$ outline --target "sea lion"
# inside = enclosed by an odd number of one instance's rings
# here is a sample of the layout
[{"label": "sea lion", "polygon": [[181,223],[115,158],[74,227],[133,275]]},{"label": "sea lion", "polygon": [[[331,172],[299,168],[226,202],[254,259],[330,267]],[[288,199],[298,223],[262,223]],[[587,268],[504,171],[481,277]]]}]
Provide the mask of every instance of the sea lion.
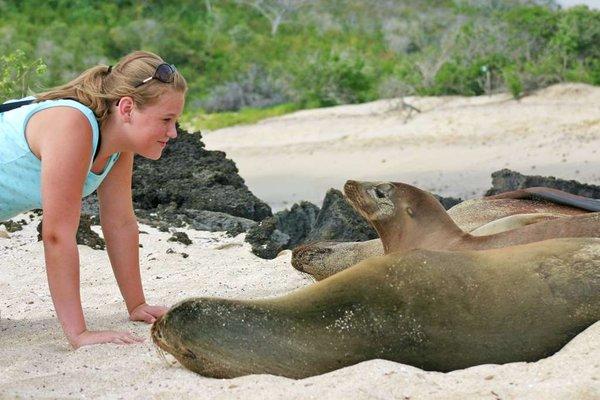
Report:
[{"label": "sea lion", "polygon": [[[310,274],[317,280],[324,279],[353,265],[369,257],[384,254],[383,246],[380,239],[361,242],[342,242],[326,241],[309,243],[296,247],[292,252],[291,265],[298,270]],[[469,232],[472,235],[477,236],[494,234],[545,220],[561,218],[566,215],[547,213],[512,215],[492,221]]]},{"label": "sea lion", "polygon": [[317,280],[321,280],[346,269],[370,257],[384,255],[383,245],[380,239],[359,242],[340,242],[328,241],[314,242],[298,246],[292,250],[291,264],[295,269],[309,274]]},{"label": "sea lion", "polygon": [[[380,239],[361,242],[344,242],[322,241],[299,246],[292,251],[291,265],[298,270],[310,274],[317,280],[321,280],[352,266],[369,257],[384,255],[383,245]],[[547,213],[534,214],[519,214],[506,217],[488,223],[470,232],[470,234],[475,236],[490,235],[545,220],[561,218],[563,215]]]},{"label": "sea lion", "polygon": [[530,362],[552,355],[583,330],[600,319],[600,238],[556,239],[499,249],[454,252],[418,250],[370,258],[327,279],[277,298],[244,301],[213,298],[192,298],[178,303],[153,325],[151,335],[155,344],[173,355],[185,367],[202,375],[218,378],[230,378],[250,374],[271,374],[303,379],[371,359],[387,359],[425,369],[445,372],[481,364],[523,361]]},{"label": "sea lion", "polygon": [[[419,209],[434,210],[439,214],[446,214],[445,219],[449,216],[457,227],[461,230],[475,236],[480,235],[488,235],[522,227],[545,220],[556,219],[560,217],[589,214],[589,211],[580,208],[543,201],[514,199],[510,196],[520,197],[521,191],[502,194],[507,198],[499,199],[475,199],[466,201],[451,208],[447,213],[440,209],[441,206],[434,197],[419,189],[409,185],[399,184],[404,186],[408,193],[414,192],[414,198],[420,197]],[[317,279],[323,279],[353,265],[369,256],[384,254],[383,245],[380,239],[370,241],[341,243],[329,242],[312,243],[300,246],[293,250],[292,261],[294,268],[312,275]],[[421,227],[430,231],[433,226],[428,224]],[[552,229],[546,238],[553,237],[561,237],[561,235],[552,236]],[[345,188],[351,188],[353,184],[347,184]],[[382,185],[394,185],[391,183],[382,183]],[[363,189],[363,196],[368,194]],[[368,186],[374,183],[363,183]],[[347,197],[352,196],[346,191]],[[353,206],[358,207],[355,201]],[[582,234],[574,236],[586,236]]]},{"label": "sea lion", "polygon": [[344,188],[345,194],[354,208],[373,225],[382,241],[385,253],[404,251],[418,248],[436,250],[479,250],[502,247],[539,241],[552,238],[567,237],[600,237],[600,213],[589,213],[540,222],[488,236],[474,236],[461,230],[448,215],[439,202],[429,193],[407,184],[387,182],[382,183],[347,181]]},{"label": "sea lion", "polygon": [[492,221],[469,232],[472,236],[485,236],[499,233],[544,221],[556,219],[564,217],[564,215],[549,213],[529,213],[527,214],[518,214],[505,217]]},{"label": "sea lion", "polygon": [[448,214],[463,231],[470,232],[486,224],[508,216],[517,215],[539,213],[545,213],[563,216],[581,215],[589,213],[589,211],[576,207],[563,205],[547,201],[543,201],[532,199],[514,199],[510,198],[496,199],[491,199],[484,197],[480,198],[467,200],[456,205],[447,211]]}]

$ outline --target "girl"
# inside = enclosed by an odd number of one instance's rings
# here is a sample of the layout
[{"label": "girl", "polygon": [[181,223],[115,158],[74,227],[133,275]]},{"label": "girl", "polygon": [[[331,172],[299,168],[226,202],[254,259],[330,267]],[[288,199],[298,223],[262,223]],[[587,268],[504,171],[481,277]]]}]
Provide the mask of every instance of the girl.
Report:
[{"label": "girl", "polygon": [[122,58],[114,67],[98,66],[88,69],[69,83],[36,96],[32,103],[0,113],[0,220],[5,220],[19,213],[36,208],[43,208],[43,224],[42,235],[49,288],[57,315],[69,343],[75,348],[85,345],[109,342],[123,344],[142,341],[128,332],[87,330],[80,299],[78,250],[75,237],[80,215],[81,199],[97,189],[100,208],[100,221],[113,271],[132,320],[152,323],[165,312],[166,308],[146,304],[140,277],[138,247],[138,228],[132,205],[131,186],[134,154],[157,160],[170,139],[177,137],[175,124],[183,109],[187,84],[175,67],[166,63],[158,56],[148,52],[136,51]]}]

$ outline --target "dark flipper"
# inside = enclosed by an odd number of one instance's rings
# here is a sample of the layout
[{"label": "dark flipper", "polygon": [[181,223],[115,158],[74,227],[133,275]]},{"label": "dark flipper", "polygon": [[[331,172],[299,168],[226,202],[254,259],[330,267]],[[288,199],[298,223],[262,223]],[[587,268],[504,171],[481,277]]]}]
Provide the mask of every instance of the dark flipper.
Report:
[{"label": "dark flipper", "polygon": [[600,199],[595,199],[576,195],[555,189],[543,187],[532,187],[530,188],[517,190],[486,197],[486,199],[527,199],[547,201],[558,204],[574,207],[593,212],[600,212]]}]

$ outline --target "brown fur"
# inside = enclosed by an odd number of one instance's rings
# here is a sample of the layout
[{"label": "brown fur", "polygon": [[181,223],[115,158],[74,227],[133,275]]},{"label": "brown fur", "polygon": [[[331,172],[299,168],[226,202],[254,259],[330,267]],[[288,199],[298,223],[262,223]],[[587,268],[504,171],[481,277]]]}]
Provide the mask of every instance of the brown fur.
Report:
[{"label": "brown fur", "polygon": [[[487,235],[538,223],[543,221],[578,215],[586,215],[588,211],[578,208],[546,201],[519,199],[515,198],[521,196],[520,191],[502,194],[503,198],[484,198],[468,200],[457,205],[448,210],[447,214],[461,231],[468,232],[473,236]],[[370,256],[384,254],[382,243],[380,239],[363,242],[349,242],[345,243],[327,242],[312,243],[297,247],[293,252],[292,259],[292,265],[298,270],[309,273],[317,279],[323,279],[349,267]],[[433,208],[441,213],[445,213],[433,197],[423,195],[423,206],[427,209]],[[412,191],[425,193],[416,188],[406,185]],[[500,236],[493,239],[500,241],[507,239]],[[430,229],[430,225],[426,223],[425,229]],[[552,237],[552,231],[545,233]]]},{"label": "brown fur", "polygon": [[[377,183],[348,181],[345,186],[345,192],[352,205],[375,227],[382,241],[385,253],[404,251],[415,249],[446,250],[479,250],[503,247],[540,241],[553,238],[584,237],[600,237],[600,213],[591,213],[576,215],[555,220],[549,220],[488,236],[473,236],[459,228],[436,199],[430,194],[415,187],[402,183]],[[379,191],[383,188],[388,190],[380,196]],[[392,203],[392,211],[388,210]]]}]

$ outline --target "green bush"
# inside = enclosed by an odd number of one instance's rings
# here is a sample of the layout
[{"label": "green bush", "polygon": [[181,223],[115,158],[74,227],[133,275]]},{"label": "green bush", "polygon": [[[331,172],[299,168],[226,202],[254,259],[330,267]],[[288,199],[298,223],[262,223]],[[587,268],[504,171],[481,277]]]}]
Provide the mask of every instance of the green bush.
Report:
[{"label": "green bush", "polygon": [[0,55],[0,101],[16,98],[21,98],[30,94],[30,89],[36,82],[38,76],[46,72],[46,65],[39,59],[32,61],[26,57],[24,51],[18,50],[6,55]]},{"label": "green bush", "polygon": [[519,75],[514,67],[507,67],[502,71],[505,84],[507,88],[514,98],[518,99],[523,95],[524,91],[524,86]]},{"label": "green bush", "polygon": [[595,59],[600,58],[600,11],[593,11],[588,9],[587,6],[577,6],[565,10],[560,17],[558,24],[558,30],[552,41],[564,54],[578,59],[582,59],[590,57]]},{"label": "green bush", "polygon": [[294,86],[299,94],[299,100],[302,105],[310,107],[315,106],[321,107],[349,103],[356,103],[363,102],[369,99],[374,85],[374,78],[368,72],[363,59],[346,55],[342,55],[332,52],[328,52],[324,54],[318,54],[296,71]]}]

